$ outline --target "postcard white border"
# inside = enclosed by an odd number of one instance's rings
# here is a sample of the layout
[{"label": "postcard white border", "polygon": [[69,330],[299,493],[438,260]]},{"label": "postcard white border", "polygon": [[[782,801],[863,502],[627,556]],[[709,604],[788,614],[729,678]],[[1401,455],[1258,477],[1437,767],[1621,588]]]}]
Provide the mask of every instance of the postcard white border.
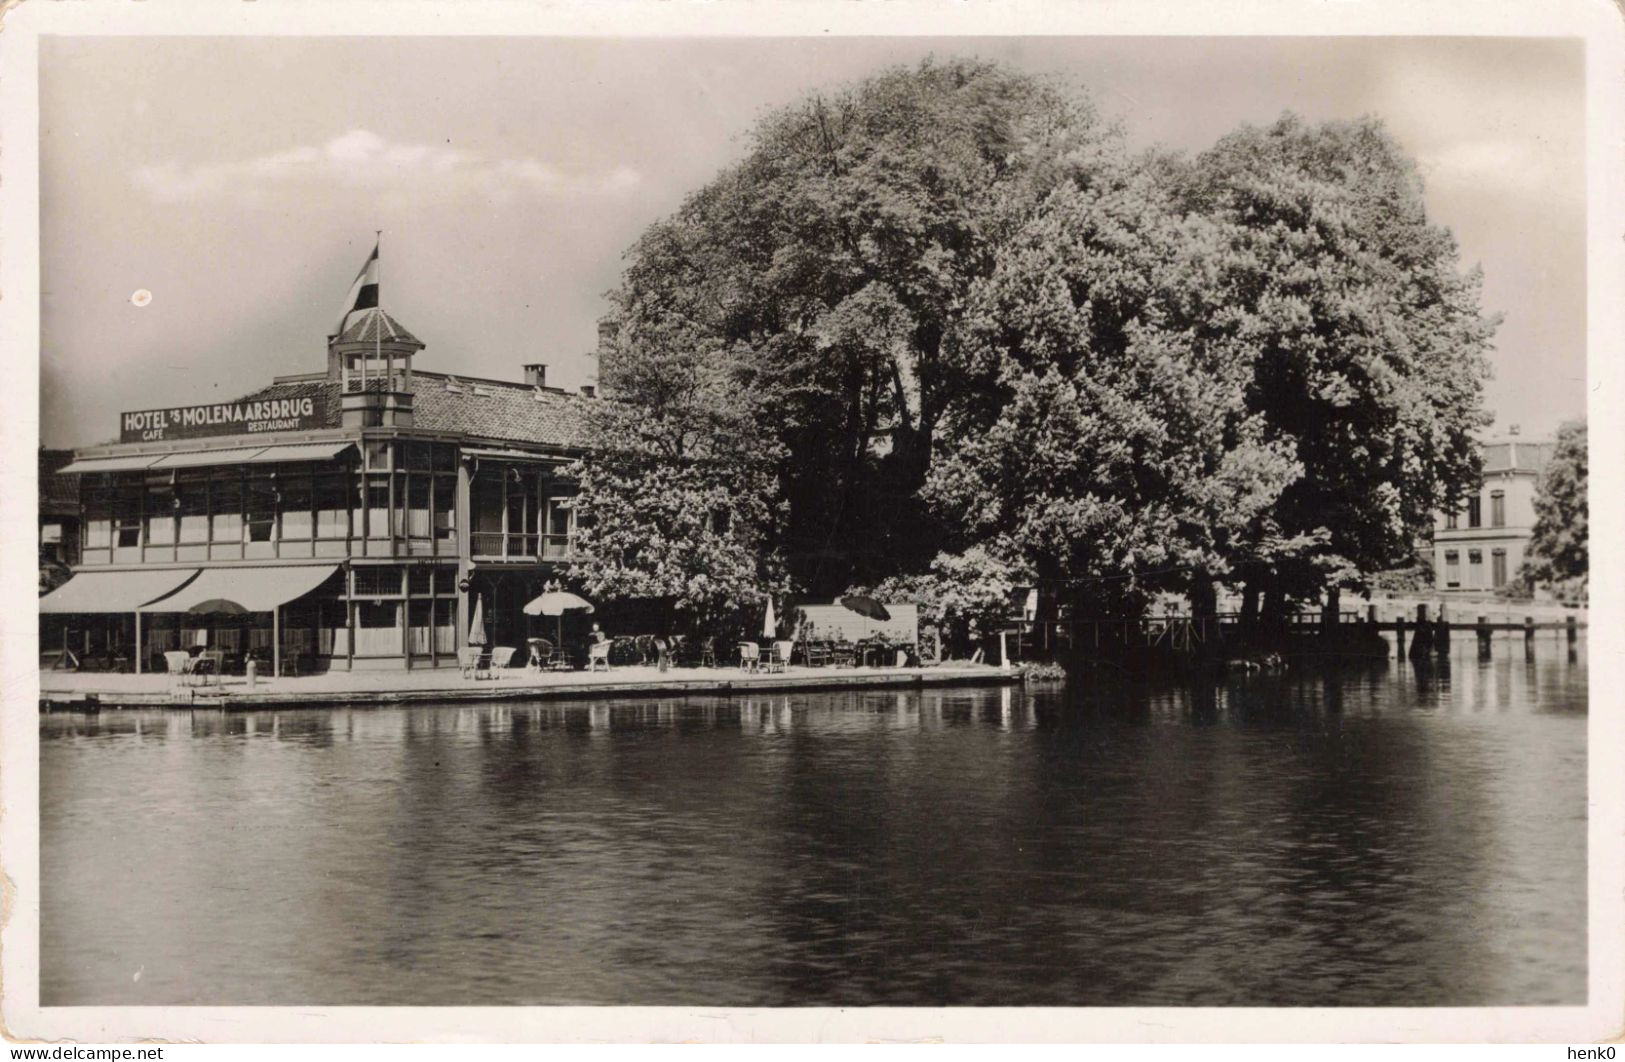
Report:
[{"label": "postcard white border", "polygon": [[1589,719],[1590,993],[1585,1007],[1528,1008],[1288,1009],[944,1009],[104,1007],[38,1007],[38,750],[35,582],[39,340],[37,55],[40,35],[479,35],[778,36],[811,35],[1352,35],[1577,36],[1587,40],[1589,365],[1593,544],[1621,543],[1623,428],[1613,399],[1622,394],[1620,347],[1625,286],[1625,164],[1625,38],[1619,9],[1605,0],[1331,0],[1325,2],[1150,0],[1122,3],[1021,0],[801,0],[611,0],[599,3],[337,2],[210,0],[29,0],[5,12],[0,35],[0,359],[12,371],[0,398],[5,457],[0,465],[0,690],[0,869],[4,870],[5,925],[0,940],[3,1029],[11,1039],[100,1043],[142,1040],[224,1042],[630,1042],[663,1041],[821,1042],[939,1040],[967,1042],[1586,1042],[1625,1035],[1625,733],[1616,692],[1625,688],[1619,555],[1594,547],[1589,665],[1595,691]]}]

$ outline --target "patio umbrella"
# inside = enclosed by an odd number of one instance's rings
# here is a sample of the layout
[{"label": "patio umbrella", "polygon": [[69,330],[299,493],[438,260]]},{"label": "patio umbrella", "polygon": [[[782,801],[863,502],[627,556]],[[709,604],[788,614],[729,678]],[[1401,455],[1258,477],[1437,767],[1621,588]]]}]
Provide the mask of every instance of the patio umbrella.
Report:
[{"label": "patio umbrella", "polygon": [[470,645],[481,646],[486,644],[487,638],[484,626],[483,609],[483,598],[477,596],[470,624],[468,639]]},{"label": "patio umbrella", "polygon": [[777,635],[777,625],[774,607],[771,597],[768,597],[763,627],[763,637],[771,639]]},{"label": "patio umbrella", "polygon": [[251,611],[237,602],[221,598],[206,600],[194,605],[187,610],[189,614],[210,615],[246,615]]},{"label": "patio umbrella", "polygon": [[591,613],[595,611],[593,604],[577,595],[563,590],[548,590],[526,604],[523,611],[530,615],[551,615],[557,617],[557,632],[560,645],[562,645],[562,615],[568,611],[580,611]]},{"label": "patio umbrella", "polygon": [[890,619],[890,614],[882,603],[872,597],[865,595],[847,595],[837,599],[838,604],[866,618],[881,621],[886,621]]}]

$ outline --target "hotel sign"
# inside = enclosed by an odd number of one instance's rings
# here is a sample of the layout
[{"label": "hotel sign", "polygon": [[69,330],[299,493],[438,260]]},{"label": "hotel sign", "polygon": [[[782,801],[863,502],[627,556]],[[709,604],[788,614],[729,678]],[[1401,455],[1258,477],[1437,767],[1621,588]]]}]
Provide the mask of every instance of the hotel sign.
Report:
[{"label": "hotel sign", "polygon": [[313,397],[302,397],[168,408],[121,413],[121,443],[317,429],[322,428]]}]

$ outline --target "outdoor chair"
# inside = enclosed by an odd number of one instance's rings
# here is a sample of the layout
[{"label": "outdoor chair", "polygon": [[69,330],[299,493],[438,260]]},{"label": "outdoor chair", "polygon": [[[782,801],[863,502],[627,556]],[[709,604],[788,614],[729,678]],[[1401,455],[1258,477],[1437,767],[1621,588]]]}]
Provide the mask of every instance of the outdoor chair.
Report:
[{"label": "outdoor chair", "polygon": [[857,653],[856,648],[851,642],[837,642],[830,649],[831,662],[838,667],[856,667]]},{"label": "outdoor chair", "polygon": [[705,639],[702,643],[697,658],[698,665],[702,667],[717,667],[716,648],[716,640],[713,636]]},{"label": "outdoor chair", "polygon": [[600,664],[606,672],[611,669],[610,660],[611,643],[606,641],[592,644],[588,647],[587,662],[587,671],[595,671]]},{"label": "outdoor chair", "polygon": [[458,651],[459,667],[464,678],[477,678],[481,668],[481,664],[485,654],[482,647],[470,647]]},{"label": "outdoor chair", "polygon": [[672,645],[666,638],[657,636],[653,640],[654,649],[656,654],[656,661],[658,669],[663,672],[670,668],[672,657]]},{"label": "outdoor chair", "polygon": [[803,653],[806,664],[810,667],[819,667],[828,666],[832,661],[832,654],[829,644],[822,642],[806,642],[803,648]]},{"label": "outdoor chair", "polygon": [[189,685],[193,659],[186,651],[166,651],[163,655],[166,669],[171,678],[171,684]]},{"label": "outdoor chair", "polygon": [[760,669],[761,664],[760,647],[754,642],[741,642],[739,646],[740,658],[740,670],[745,671],[756,671]]},{"label": "outdoor chair", "polygon": [[490,661],[484,677],[495,679],[501,677],[498,673],[509,668],[513,657],[516,651],[515,647],[497,647],[492,650]]},{"label": "outdoor chair", "polygon": [[794,650],[795,642],[788,640],[782,640],[772,643],[772,652],[769,662],[769,671],[784,672],[791,661]]},{"label": "outdoor chair", "polygon": [[529,652],[526,667],[537,670],[544,670],[552,665],[554,657],[554,648],[551,642],[542,638],[532,638],[527,641]]}]

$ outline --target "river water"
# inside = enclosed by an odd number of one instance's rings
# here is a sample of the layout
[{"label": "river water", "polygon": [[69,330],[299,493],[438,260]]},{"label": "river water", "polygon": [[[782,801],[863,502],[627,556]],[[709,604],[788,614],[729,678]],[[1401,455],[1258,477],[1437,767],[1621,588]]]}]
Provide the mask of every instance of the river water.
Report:
[{"label": "river water", "polygon": [[1549,642],[1528,662],[1520,645],[1498,643],[1488,664],[1462,644],[1443,668],[1393,662],[1198,685],[1105,681],[1056,686],[384,709],[62,714],[41,717],[42,1004],[1455,1005],[1583,1003],[1586,983],[1586,666]]}]

